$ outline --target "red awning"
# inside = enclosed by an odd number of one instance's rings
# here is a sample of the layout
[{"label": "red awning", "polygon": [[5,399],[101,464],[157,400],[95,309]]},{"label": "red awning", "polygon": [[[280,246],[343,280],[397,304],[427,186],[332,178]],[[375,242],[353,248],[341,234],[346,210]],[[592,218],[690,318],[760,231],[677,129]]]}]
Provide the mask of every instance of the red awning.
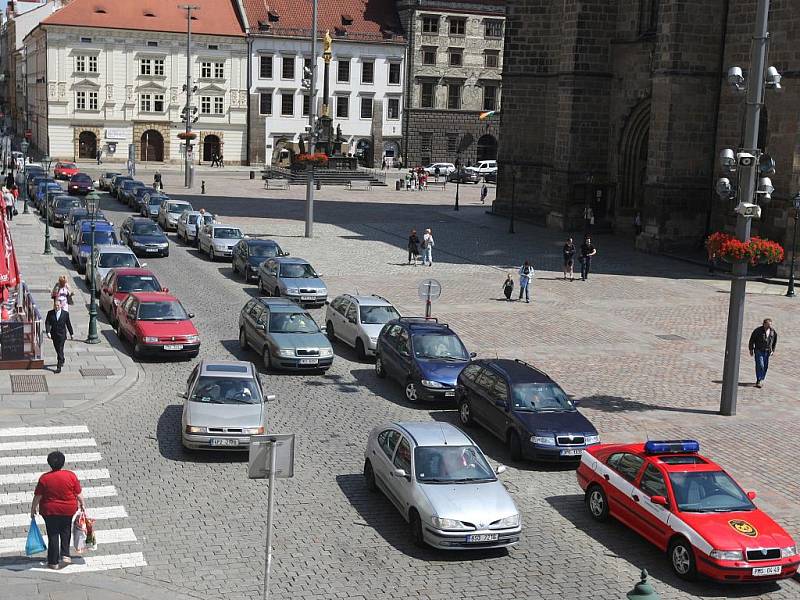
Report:
[{"label": "red awning", "polygon": [[8,225],[4,216],[0,220],[0,238],[2,241],[2,251],[0,251],[0,287],[16,287],[19,282],[19,269],[17,259]]}]

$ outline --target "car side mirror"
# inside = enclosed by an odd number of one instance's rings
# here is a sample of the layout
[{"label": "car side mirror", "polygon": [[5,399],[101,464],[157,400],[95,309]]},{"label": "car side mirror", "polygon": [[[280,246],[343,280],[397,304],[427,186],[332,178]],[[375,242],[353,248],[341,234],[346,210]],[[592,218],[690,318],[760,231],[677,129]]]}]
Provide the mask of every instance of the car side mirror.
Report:
[{"label": "car side mirror", "polygon": [[167,293],[169,292],[169,288],[163,288],[162,291],[163,293]]},{"label": "car side mirror", "polygon": [[495,472],[498,476],[499,475],[503,473],[507,470],[507,467],[504,465],[498,465],[495,470]]},{"label": "car side mirror", "polygon": [[650,499],[651,503],[664,507],[668,507],[668,502],[665,496],[652,496]]},{"label": "car side mirror", "polygon": [[267,394],[265,397],[265,402],[271,402],[275,401],[276,397],[274,394]]},{"label": "car side mirror", "polygon": [[266,323],[261,324],[260,326],[264,331],[268,331],[268,323],[264,322]]},{"label": "car side mirror", "polygon": [[188,312],[188,317],[191,319],[195,317],[195,314],[190,312],[189,314]]},{"label": "car side mirror", "polygon": [[284,252],[283,251],[282,256],[290,256],[290,253],[288,252]]},{"label": "car side mirror", "polygon": [[751,500],[752,500],[756,499],[757,495],[755,491],[748,491],[747,493],[747,497]]},{"label": "car side mirror", "polygon": [[477,355],[477,353],[475,352],[470,352],[469,355],[470,358],[475,358]]},{"label": "car side mirror", "polygon": [[579,406],[580,402],[579,400],[573,400],[575,399],[571,400],[573,406]]},{"label": "car side mirror", "polygon": [[405,478],[409,478],[409,476],[404,469],[397,468],[392,471],[393,476],[398,477]]},{"label": "car side mirror", "polygon": [[140,267],[142,268],[147,267],[147,263],[145,262],[141,263],[140,262]]}]

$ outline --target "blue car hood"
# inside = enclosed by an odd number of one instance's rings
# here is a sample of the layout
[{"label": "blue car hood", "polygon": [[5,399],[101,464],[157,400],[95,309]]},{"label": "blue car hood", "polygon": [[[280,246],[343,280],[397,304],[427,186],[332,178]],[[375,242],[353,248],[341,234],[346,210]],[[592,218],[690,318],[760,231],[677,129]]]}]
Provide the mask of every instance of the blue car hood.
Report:
[{"label": "blue car hood", "polygon": [[469,363],[469,361],[455,361],[431,359],[415,359],[422,379],[432,380],[451,387],[455,387],[457,378],[460,373]]},{"label": "blue car hood", "polygon": [[550,433],[556,435],[573,433],[578,434],[590,434],[595,435],[597,431],[590,421],[578,411],[562,412],[532,412],[514,411],[515,416],[528,432],[540,434]]},{"label": "blue car hood", "polygon": [[149,243],[163,243],[168,241],[167,237],[161,234],[155,235],[138,235],[134,234],[130,236],[132,241],[146,244]]}]

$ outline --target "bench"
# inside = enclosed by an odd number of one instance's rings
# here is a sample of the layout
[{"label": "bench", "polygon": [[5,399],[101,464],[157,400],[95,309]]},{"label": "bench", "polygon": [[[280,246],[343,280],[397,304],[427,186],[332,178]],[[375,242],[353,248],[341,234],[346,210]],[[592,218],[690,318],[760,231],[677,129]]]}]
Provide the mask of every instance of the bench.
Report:
[{"label": "bench", "polygon": [[372,189],[372,185],[371,181],[367,180],[350,180],[346,187],[351,190],[358,190],[369,191]]},{"label": "bench", "polygon": [[264,189],[277,190],[279,189],[284,190],[289,190],[289,180],[285,179],[271,179],[267,178],[265,181]]},{"label": "bench", "polygon": [[426,183],[427,188],[438,188],[442,190],[446,189],[446,182],[445,180],[439,181],[433,181],[429,179]]}]

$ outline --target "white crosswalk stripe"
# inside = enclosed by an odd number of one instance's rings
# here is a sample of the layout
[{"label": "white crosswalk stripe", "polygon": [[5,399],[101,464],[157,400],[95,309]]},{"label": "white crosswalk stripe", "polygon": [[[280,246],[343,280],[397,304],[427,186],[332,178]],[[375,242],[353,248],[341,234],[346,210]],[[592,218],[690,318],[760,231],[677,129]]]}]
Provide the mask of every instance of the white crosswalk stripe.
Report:
[{"label": "white crosswalk stripe", "polygon": [[[95,520],[95,533],[98,549],[73,559],[73,563],[53,573],[84,573],[147,566],[144,554],[137,551],[141,545],[133,529],[124,527],[124,519],[129,518],[125,506],[118,504],[107,505],[119,496],[113,483],[110,471],[103,467],[103,455],[97,449],[97,442],[85,424],[43,427],[18,427],[0,428],[0,555],[11,564],[0,564],[0,572],[47,570],[45,553],[29,558],[24,556],[26,541],[25,533],[30,525],[29,509],[35,486],[42,474],[48,472],[47,453],[57,449],[65,453],[65,468],[74,472],[81,483],[89,517]],[[36,521],[46,540],[46,528],[42,517],[37,514]]]}]

